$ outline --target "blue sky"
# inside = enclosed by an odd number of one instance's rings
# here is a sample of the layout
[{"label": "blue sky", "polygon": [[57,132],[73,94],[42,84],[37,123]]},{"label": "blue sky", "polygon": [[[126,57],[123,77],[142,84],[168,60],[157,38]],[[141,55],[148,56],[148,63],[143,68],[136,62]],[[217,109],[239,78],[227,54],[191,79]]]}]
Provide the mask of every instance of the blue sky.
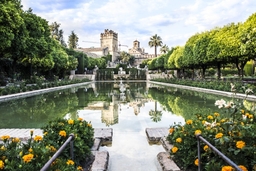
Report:
[{"label": "blue sky", "polygon": [[[72,30],[79,36],[79,47],[100,47],[100,34],[106,29],[110,29],[118,33],[118,39],[121,44],[129,47],[121,46],[121,50],[127,51],[131,47],[134,40],[140,41],[140,46],[144,48],[147,53],[154,53],[154,49],[148,46],[149,38],[155,34],[159,35],[162,39],[163,43],[171,47],[186,45],[185,44],[189,37],[199,32],[212,29],[215,27],[221,27],[232,22],[236,23],[243,22],[251,15],[256,12],[256,0],[182,0],[178,1],[168,0],[22,0],[23,9],[26,10],[31,7],[34,13],[46,19],[50,24],[56,21],[61,24],[60,28],[64,31],[64,38],[66,42]],[[97,43],[90,43],[85,41],[95,42]]]}]

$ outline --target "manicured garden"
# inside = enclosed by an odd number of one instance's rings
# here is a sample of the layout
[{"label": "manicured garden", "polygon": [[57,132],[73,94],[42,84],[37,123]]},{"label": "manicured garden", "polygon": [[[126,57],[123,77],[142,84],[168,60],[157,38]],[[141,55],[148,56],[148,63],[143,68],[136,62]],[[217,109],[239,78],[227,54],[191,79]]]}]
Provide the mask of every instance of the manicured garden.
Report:
[{"label": "manicured garden", "polygon": [[[224,110],[220,113],[197,113],[193,114],[192,118],[196,116],[196,119],[187,119],[185,125],[175,124],[170,127],[169,134],[167,139],[173,146],[170,152],[171,157],[177,164],[181,168],[185,170],[198,170],[197,141],[196,134],[199,134],[213,145],[236,164],[244,171],[251,171],[256,170],[256,136],[255,131],[256,133],[255,107],[253,106],[249,109],[243,106],[247,103],[246,99],[240,100],[234,98],[233,100],[229,101],[225,101],[221,99],[216,100],[215,106]],[[201,142],[200,151],[201,149],[201,169],[208,171],[214,171],[218,170],[227,171],[231,171],[235,169],[230,166],[222,159],[207,145]],[[246,95],[253,94],[252,89],[245,89]],[[234,84],[230,90],[234,92],[234,97],[237,89]]]},{"label": "manicured garden", "polygon": [[83,170],[85,163],[90,156],[91,153],[90,148],[92,147],[94,140],[93,136],[94,134],[94,130],[92,127],[91,123],[79,118],[76,120],[59,119],[49,122],[43,129],[44,136],[33,135],[33,130],[30,131],[30,137],[27,142],[23,142],[18,138],[7,135],[2,135],[1,137],[2,143],[0,143],[0,170],[10,171],[14,171],[18,170],[22,171],[35,170],[40,170],[47,162],[56,152],[67,139],[71,133],[75,135],[74,144],[74,158],[72,161],[70,154],[70,146],[68,146],[60,155],[50,166],[49,170],[55,171],[60,170],[62,171]]}]

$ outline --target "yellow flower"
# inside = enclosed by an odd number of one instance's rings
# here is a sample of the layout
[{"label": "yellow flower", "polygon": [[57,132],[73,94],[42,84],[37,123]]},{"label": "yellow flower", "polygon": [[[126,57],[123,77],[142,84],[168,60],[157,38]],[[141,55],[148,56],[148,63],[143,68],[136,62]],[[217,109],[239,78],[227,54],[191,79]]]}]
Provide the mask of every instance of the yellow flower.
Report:
[{"label": "yellow flower", "polygon": [[172,150],[173,153],[176,153],[178,150],[178,148],[174,146],[171,150]]},{"label": "yellow flower", "polygon": [[197,158],[194,162],[194,163],[197,167],[199,163],[199,160]]},{"label": "yellow flower", "polygon": [[28,150],[31,154],[33,151],[33,149],[31,148]]},{"label": "yellow flower", "polygon": [[68,120],[68,124],[72,125],[73,123],[74,125],[74,120],[70,120],[72,119]]},{"label": "yellow flower", "polygon": [[203,147],[204,151],[206,151],[210,148],[208,147],[210,146],[206,145]]},{"label": "yellow flower", "polygon": [[21,141],[20,140],[19,138],[13,138],[12,141],[13,142],[17,143]]},{"label": "yellow flower", "polygon": [[66,132],[63,130],[59,132],[59,135],[63,137],[66,137]]},{"label": "yellow flower", "polygon": [[195,135],[201,134],[201,130],[196,130],[195,133]]},{"label": "yellow flower", "polygon": [[243,141],[237,141],[236,146],[237,148],[241,149],[245,146],[245,142]]},{"label": "yellow flower", "polygon": [[83,118],[78,118],[79,121],[83,121]]},{"label": "yellow flower", "polygon": [[53,146],[50,146],[50,148],[51,152],[55,152],[56,150],[57,149]]},{"label": "yellow flower", "polygon": [[8,135],[4,135],[0,138],[3,140],[9,140],[10,138],[10,136]]},{"label": "yellow flower", "polygon": [[70,160],[69,160],[65,163],[68,165],[74,165],[74,161]]},{"label": "yellow flower", "polygon": [[223,166],[221,171],[233,171],[233,168],[230,166]]},{"label": "yellow flower", "polygon": [[218,117],[220,114],[216,112],[215,111],[214,116]]},{"label": "yellow flower", "polygon": [[4,163],[1,159],[0,161],[0,169],[2,170],[4,167]]},{"label": "yellow flower", "polygon": [[207,118],[211,120],[213,119],[213,116],[209,115]]},{"label": "yellow flower", "polygon": [[243,110],[241,110],[241,113],[244,114],[246,112]]},{"label": "yellow flower", "polygon": [[204,119],[202,122],[203,126],[204,125],[206,121]]},{"label": "yellow flower", "polygon": [[7,149],[3,146],[2,145],[0,149],[3,151],[5,151]]},{"label": "yellow flower", "polygon": [[223,135],[223,133],[220,133],[216,134],[215,138],[221,138]]},{"label": "yellow flower", "polygon": [[252,119],[253,117],[254,116],[250,114],[248,117],[248,118]]},{"label": "yellow flower", "polygon": [[37,136],[34,137],[34,141],[41,141],[43,139],[42,136],[37,135]]},{"label": "yellow flower", "polygon": [[177,138],[176,141],[177,143],[181,143],[182,142],[182,138]]},{"label": "yellow flower", "polygon": [[83,169],[80,165],[79,167],[78,165],[77,170],[82,171]]},{"label": "yellow flower", "polygon": [[87,125],[88,127],[92,127],[92,126],[89,122]]},{"label": "yellow flower", "polygon": [[174,128],[170,128],[169,131],[170,135],[171,134],[174,132]]},{"label": "yellow flower", "polygon": [[29,162],[33,159],[34,155],[32,154],[26,154],[28,155],[24,155],[22,158],[25,163],[28,163]]},{"label": "yellow flower", "polygon": [[221,119],[220,123],[221,122],[222,123],[226,121],[226,119]]},{"label": "yellow flower", "polygon": [[241,165],[237,166],[243,170],[241,171],[248,171],[248,170],[245,166]]},{"label": "yellow flower", "polygon": [[194,122],[191,120],[187,120],[186,123],[188,125],[190,125]]}]

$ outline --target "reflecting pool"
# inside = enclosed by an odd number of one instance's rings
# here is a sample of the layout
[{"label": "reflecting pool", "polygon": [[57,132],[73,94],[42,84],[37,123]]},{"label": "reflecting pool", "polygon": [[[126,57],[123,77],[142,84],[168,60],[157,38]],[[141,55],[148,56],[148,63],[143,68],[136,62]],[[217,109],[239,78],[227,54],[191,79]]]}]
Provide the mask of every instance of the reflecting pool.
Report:
[{"label": "reflecting pool", "polygon": [[109,127],[113,128],[113,140],[112,144],[100,148],[100,150],[108,150],[110,155],[109,171],[152,171],[161,170],[158,165],[156,157],[159,152],[164,150],[161,145],[151,144],[147,141],[145,130],[146,128],[163,127],[168,127],[175,123],[179,123],[183,124],[186,119],[189,119],[198,113],[209,113],[218,112],[218,108],[214,105],[215,101],[221,98],[228,100],[228,98],[185,90],[180,90],[176,88],[160,86],[144,82],[99,82],[73,88],[16,100],[0,103],[1,118],[0,123],[0,128],[40,128],[52,119],[60,117],[75,119],[79,117],[91,122],[94,128],[100,128]]}]

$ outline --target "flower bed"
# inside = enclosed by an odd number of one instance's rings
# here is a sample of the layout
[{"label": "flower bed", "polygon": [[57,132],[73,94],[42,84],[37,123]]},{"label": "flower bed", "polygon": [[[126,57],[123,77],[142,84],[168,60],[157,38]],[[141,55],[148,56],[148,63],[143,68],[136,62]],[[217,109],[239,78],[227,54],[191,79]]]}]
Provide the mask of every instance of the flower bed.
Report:
[{"label": "flower bed", "polygon": [[[235,100],[226,103],[224,100],[217,100],[215,105],[223,109],[223,113],[201,114],[196,114],[196,119],[192,120],[187,120],[184,125],[178,124],[171,125],[167,139],[173,146],[170,152],[171,157],[181,169],[188,170],[197,170],[198,165],[197,148],[197,140],[195,135],[199,134],[213,145],[236,164],[244,171],[256,171],[256,133],[255,111],[253,107],[252,110],[244,110],[242,104],[246,104],[246,99],[242,102]],[[208,171],[218,171],[216,170],[228,171],[235,170],[229,165],[205,144],[201,142],[200,151],[201,149],[201,169]]]},{"label": "flower bed", "polygon": [[70,151],[69,145],[61,154],[51,165],[49,170],[60,170],[64,171],[66,170],[70,171],[75,170],[83,170],[83,166],[85,160],[89,157],[91,153],[90,149],[93,144],[93,138],[94,130],[90,122],[85,121],[81,119],[75,120],[58,119],[50,122],[43,128],[44,136],[33,135],[33,130],[31,130],[30,135],[30,139],[25,143],[21,142],[19,138],[11,137],[7,135],[2,136],[1,138],[3,142],[0,146],[0,170],[13,171],[19,170],[23,171],[34,170],[40,170],[45,164],[55,153],[66,140],[69,134],[73,133],[75,135],[74,146],[74,160],[71,160]]}]

